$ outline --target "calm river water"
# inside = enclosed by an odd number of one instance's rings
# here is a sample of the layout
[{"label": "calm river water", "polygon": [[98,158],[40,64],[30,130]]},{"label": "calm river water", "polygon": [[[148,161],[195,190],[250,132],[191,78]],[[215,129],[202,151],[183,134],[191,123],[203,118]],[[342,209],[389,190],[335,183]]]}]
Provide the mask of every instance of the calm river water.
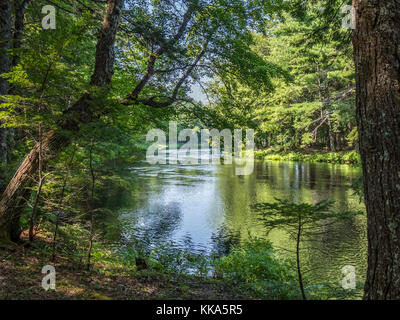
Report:
[{"label": "calm river water", "polygon": [[[361,174],[360,168],[350,166],[315,163],[273,162],[256,161],[253,174],[246,176],[236,176],[234,164],[204,165],[151,165],[144,161],[138,161],[131,169],[136,184],[122,213],[123,220],[123,237],[130,238],[139,236],[146,239],[150,245],[171,242],[199,251],[221,250],[250,236],[266,237],[265,230],[249,206],[258,202],[273,202],[275,198],[286,199],[296,202],[306,202],[313,203],[326,199],[335,200],[335,209],[346,210],[365,210],[350,186]],[[356,267],[357,282],[363,283],[366,267],[366,217],[362,215],[356,217],[351,221],[326,226],[324,234],[317,237],[302,251],[302,259],[309,276],[319,281],[331,281],[337,283],[343,278],[341,270],[344,265],[351,265]],[[282,256],[292,254],[287,251],[293,248],[294,244],[284,230],[276,230],[267,235]]]}]

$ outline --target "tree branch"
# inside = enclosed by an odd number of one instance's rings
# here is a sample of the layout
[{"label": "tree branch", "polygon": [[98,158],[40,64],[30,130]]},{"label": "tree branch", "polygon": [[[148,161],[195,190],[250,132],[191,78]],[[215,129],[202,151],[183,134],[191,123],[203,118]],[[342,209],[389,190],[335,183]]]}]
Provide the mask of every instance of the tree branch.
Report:
[{"label": "tree branch", "polygon": [[158,97],[152,97],[148,99],[137,99],[136,101],[145,105],[155,108],[164,108],[169,106],[175,102],[177,98],[179,90],[182,86],[185,81],[190,75],[200,60],[204,55],[206,52],[208,44],[207,40],[203,45],[202,49],[194,61],[187,69],[183,75],[177,83],[174,89],[171,97],[168,97],[166,101],[160,102],[154,100]]},{"label": "tree branch", "polygon": [[170,46],[172,46],[182,37],[184,32],[188,25],[193,14],[193,9],[190,5],[184,15],[182,22],[177,32],[173,38],[169,41],[163,44],[154,52],[150,56],[148,61],[147,70],[143,76],[140,81],[134,89],[131,94],[130,94],[120,102],[123,104],[127,104],[137,101],[139,95],[147,83],[154,74],[155,72],[155,64],[158,57],[162,55],[168,51]]}]

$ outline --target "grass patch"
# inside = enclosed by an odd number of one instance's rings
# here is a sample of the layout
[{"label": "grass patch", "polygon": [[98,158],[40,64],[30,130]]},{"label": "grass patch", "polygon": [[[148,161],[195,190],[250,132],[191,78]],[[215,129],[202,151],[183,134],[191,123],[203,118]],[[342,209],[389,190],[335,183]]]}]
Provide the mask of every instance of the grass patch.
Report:
[{"label": "grass patch", "polygon": [[361,165],[361,160],[360,156],[357,152],[353,151],[349,152],[345,151],[341,152],[300,152],[278,153],[268,152],[270,151],[255,151],[255,156],[257,159],[261,159],[269,161],[283,161],[306,162],[310,162],[331,163],[340,164]]}]

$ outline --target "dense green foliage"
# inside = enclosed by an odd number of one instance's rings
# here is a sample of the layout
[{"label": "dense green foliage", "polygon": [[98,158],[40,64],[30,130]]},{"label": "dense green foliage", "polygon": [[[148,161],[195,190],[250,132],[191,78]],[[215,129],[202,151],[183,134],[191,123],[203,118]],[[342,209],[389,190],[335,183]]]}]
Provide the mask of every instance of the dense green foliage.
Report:
[{"label": "dense green foliage", "polygon": [[231,280],[238,284],[244,283],[251,284],[254,289],[265,295],[270,295],[278,299],[298,299],[299,295],[295,288],[296,284],[296,278],[292,261],[278,260],[270,242],[257,239],[252,239],[247,241],[239,247],[233,247],[230,253],[216,261],[215,266],[216,272],[220,277]]},{"label": "dense green foliage", "polygon": [[[137,244],[121,245],[121,221],[116,212],[108,209],[108,200],[117,194],[122,198],[130,192],[133,181],[125,172],[134,161],[142,157],[147,146],[146,133],[155,127],[167,131],[169,120],[177,121],[180,128],[254,129],[257,148],[256,157],[266,160],[303,161],[361,164],[357,149],[357,131],[354,114],[354,69],[350,44],[336,35],[319,41],[309,36],[328,18],[316,14],[320,1],[313,1],[308,5],[296,1],[232,0],[126,1],[115,47],[114,75],[109,90],[89,85],[95,62],[99,28],[103,19],[105,2],[88,0],[76,1],[53,0],[57,10],[57,30],[42,30],[40,10],[48,1],[30,1],[27,8],[21,46],[9,49],[8,55],[19,59],[2,77],[8,80],[9,92],[1,96],[0,125],[9,130],[7,162],[7,177],[0,181],[0,192],[4,189],[17,170],[24,158],[35,145],[43,146],[43,134],[52,130],[61,131],[60,124],[67,111],[83,96],[90,94],[96,115],[93,121],[79,125],[79,130],[60,132],[72,141],[30,178],[33,182],[27,193],[27,203],[17,224],[25,241],[29,227],[35,231],[29,242],[42,260],[49,258],[77,269],[137,271],[137,259],[143,259],[151,272],[172,275],[196,276],[210,280],[210,275],[220,281],[247,288],[250,298],[299,299],[294,261],[278,258],[270,242],[255,239],[231,248],[225,256],[203,255],[169,246],[152,248]],[[273,224],[290,223],[300,215],[314,223],[332,216],[327,213],[328,203],[312,205],[283,202],[279,204],[257,204],[257,210],[281,215]],[[208,100],[197,101],[191,97],[191,91],[196,84],[202,88]],[[309,285],[305,291],[317,299],[322,291]],[[35,249],[35,240],[44,241]]]},{"label": "dense green foliage", "polygon": [[311,147],[336,151],[355,147],[357,137],[356,132],[354,110],[354,70],[351,54],[344,49],[340,49],[337,42],[312,43],[309,38],[314,28],[306,20],[299,21],[286,15],[280,21],[269,25],[267,35],[257,35],[252,49],[272,65],[282,77],[274,77],[271,82],[272,92],[264,90],[254,90],[236,78],[227,82],[222,79],[210,86],[209,90],[215,98],[212,110],[218,119],[228,119],[225,123],[231,121],[231,126],[240,125],[255,129],[258,146],[275,152],[304,149]]}]

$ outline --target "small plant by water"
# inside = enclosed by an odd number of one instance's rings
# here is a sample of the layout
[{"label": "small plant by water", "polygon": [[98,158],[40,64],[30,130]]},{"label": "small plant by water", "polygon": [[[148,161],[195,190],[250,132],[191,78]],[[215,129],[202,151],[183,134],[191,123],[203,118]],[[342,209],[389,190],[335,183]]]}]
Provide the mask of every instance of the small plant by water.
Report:
[{"label": "small plant by water", "polygon": [[335,220],[350,219],[355,215],[361,213],[348,211],[344,212],[335,212],[331,210],[334,202],[325,200],[313,204],[303,203],[298,204],[286,200],[276,199],[275,203],[259,203],[254,205],[253,208],[259,215],[259,217],[268,231],[278,227],[285,228],[296,245],[295,249],[297,274],[299,287],[303,300],[307,299],[304,282],[301,260],[301,248],[302,244],[310,235],[323,232],[323,221],[330,221]]}]

